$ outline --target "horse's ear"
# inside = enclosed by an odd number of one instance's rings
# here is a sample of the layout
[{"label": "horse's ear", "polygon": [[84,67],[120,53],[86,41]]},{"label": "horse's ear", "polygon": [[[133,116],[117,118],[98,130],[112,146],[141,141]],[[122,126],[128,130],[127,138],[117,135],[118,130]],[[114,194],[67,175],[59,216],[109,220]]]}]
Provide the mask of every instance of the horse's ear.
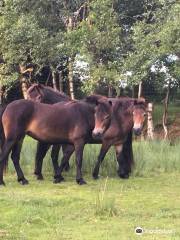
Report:
[{"label": "horse's ear", "polygon": [[112,101],[111,100],[107,101],[109,102],[110,106],[112,106]]},{"label": "horse's ear", "polygon": [[42,84],[38,83],[37,82],[37,87],[41,89],[44,87]]},{"label": "horse's ear", "polygon": [[134,105],[143,104],[147,103],[146,102],[144,98],[137,98],[139,99],[134,99]]},{"label": "horse's ear", "polygon": [[138,100],[136,99],[134,99],[134,105],[137,105],[138,104]]},{"label": "horse's ear", "polygon": [[94,102],[97,107],[99,105],[99,101],[96,99],[95,98]]},{"label": "horse's ear", "polygon": [[43,90],[43,85],[39,83],[35,86],[35,87],[40,96],[43,96],[44,94],[42,90]]}]

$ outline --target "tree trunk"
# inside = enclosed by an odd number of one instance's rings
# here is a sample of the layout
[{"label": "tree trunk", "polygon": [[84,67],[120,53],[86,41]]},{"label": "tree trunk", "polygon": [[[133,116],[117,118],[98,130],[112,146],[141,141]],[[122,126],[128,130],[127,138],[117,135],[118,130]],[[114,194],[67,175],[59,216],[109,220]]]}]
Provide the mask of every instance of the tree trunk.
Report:
[{"label": "tree trunk", "polygon": [[3,105],[5,101],[5,91],[4,87],[0,85],[0,105]]},{"label": "tree trunk", "polygon": [[132,98],[135,98],[135,86],[133,84],[132,89]]},{"label": "tree trunk", "polygon": [[140,81],[138,91],[138,98],[141,98],[142,94],[142,81]]},{"label": "tree trunk", "polygon": [[68,70],[69,74],[68,73],[69,84],[69,90],[71,99],[74,100],[75,99],[74,92],[74,88],[73,73],[73,59],[71,58],[69,58],[68,67],[69,72]]},{"label": "tree trunk", "polygon": [[55,90],[59,90],[57,89],[56,76],[56,72],[54,70],[52,73],[52,79],[53,87]]},{"label": "tree trunk", "polygon": [[63,84],[62,71],[60,71],[58,75],[59,89],[59,91],[63,92]]},{"label": "tree trunk", "polygon": [[108,87],[108,97],[112,97],[112,86],[110,84]]},{"label": "tree trunk", "polygon": [[149,140],[153,140],[154,138],[154,133],[153,120],[152,116],[153,110],[153,103],[148,103],[147,119],[147,137]]},{"label": "tree trunk", "polygon": [[170,90],[170,84],[169,82],[167,89],[166,98],[165,96],[164,105],[163,122],[164,134],[164,139],[167,139],[168,137],[168,132],[167,123],[168,109],[169,94]]},{"label": "tree trunk", "polygon": [[21,88],[24,99],[27,99],[27,95],[28,85],[27,81],[25,77],[22,77],[20,81],[21,81]]},{"label": "tree trunk", "polygon": [[[68,72],[69,88],[70,96],[72,100],[75,99],[74,94],[74,89],[73,74],[73,63],[74,59],[71,55],[68,60]],[[68,32],[73,30],[74,26],[75,22],[74,24],[74,18],[71,16],[70,15],[68,19],[67,30]]]}]

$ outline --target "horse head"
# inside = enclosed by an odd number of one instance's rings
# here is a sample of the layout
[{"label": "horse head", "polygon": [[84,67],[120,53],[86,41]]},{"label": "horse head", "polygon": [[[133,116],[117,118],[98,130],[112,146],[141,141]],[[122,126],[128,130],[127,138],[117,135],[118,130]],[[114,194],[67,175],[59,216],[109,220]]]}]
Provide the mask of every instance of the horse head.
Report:
[{"label": "horse head", "polygon": [[43,102],[44,95],[43,88],[44,90],[44,86],[40,84],[33,84],[29,89],[28,87],[27,94],[27,98],[28,100],[32,100],[38,102]]},{"label": "horse head", "polygon": [[147,105],[144,98],[139,98],[141,99],[136,99],[134,100],[133,113],[132,111],[133,117],[133,130],[135,134],[136,136],[137,134],[137,136],[141,134],[143,128],[147,113]]},{"label": "horse head", "polygon": [[95,109],[95,126],[92,134],[94,138],[100,138],[108,128],[111,122],[112,106],[112,102],[109,100],[102,99],[98,101],[97,101]]}]

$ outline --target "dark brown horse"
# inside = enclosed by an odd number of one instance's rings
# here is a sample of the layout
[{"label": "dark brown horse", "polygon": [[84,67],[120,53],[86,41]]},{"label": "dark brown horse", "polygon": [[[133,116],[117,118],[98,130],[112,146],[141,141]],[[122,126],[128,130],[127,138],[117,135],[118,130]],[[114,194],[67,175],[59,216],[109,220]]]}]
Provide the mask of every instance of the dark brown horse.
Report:
[{"label": "dark brown horse", "polygon": [[[34,84],[28,89],[27,94],[27,96],[29,100],[33,100],[34,101],[43,103],[52,104],[64,101],[69,101],[71,100],[68,96],[61,92],[59,92],[50,87],[45,86],[40,84]],[[58,178],[57,172],[58,168],[58,157],[60,149],[61,145],[62,146],[63,157],[62,161],[66,161],[66,165],[64,166],[64,170],[69,170],[69,160],[71,156],[74,151],[74,147],[72,145],[62,144],[60,145],[58,144],[52,146],[51,156],[54,169],[54,183],[58,183],[62,180]],[[34,172],[37,177],[38,180],[43,180],[42,169],[43,160],[50,146],[50,144],[39,142],[38,142],[35,160],[35,168]],[[87,102],[93,105],[95,105],[98,100],[102,99],[106,99],[106,97],[99,95],[93,95],[84,99],[83,101]]]},{"label": "dark brown horse", "polygon": [[[57,91],[50,87],[45,86],[41,84],[34,84],[28,89],[27,94],[27,98],[34,101],[49,104],[54,104],[60,102],[66,102],[71,100],[69,96],[66,95],[62,92]],[[40,142],[38,142],[37,147],[35,161],[35,168],[34,173],[37,177],[38,181],[43,179],[42,170],[43,159],[51,145],[46,143]],[[54,169],[54,182],[57,183],[58,181],[57,175],[58,163],[58,157],[61,146],[62,146],[63,156],[68,158],[70,154],[71,155],[74,150],[74,149],[71,144],[69,147],[65,147],[67,146],[63,144],[62,145],[56,144],[52,146],[51,157]],[[65,167],[66,172],[69,168],[69,163],[68,162],[66,166]]]},{"label": "dark brown horse", "polygon": [[[103,106],[98,104],[95,110],[95,127],[93,131],[93,137],[101,137],[102,141],[102,145],[98,160],[95,167],[93,172],[93,176],[95,179],[98,178],[99,168],[106,154],[110,147],[110,146],[114,145],[116,150],[117,159],[120,167],[118,171],[120,177],[128,178],[131,171],[132,159],[133,161],[132,152],[132,148],[128,147],[128,143],[132,143],[132,128],[137,136],[141,133],[146,115],[146,104],[144,99],[139,99],[123,98],[118,100],[112,100],[113,103],[111,116],[109,114],[109,110],[107,111]],[[106,122],[109,117],[111,117],[111,124],[107,130],[105,130]],[[124,149],[124,151],[121,150]]]},{"label": "dark brown horse", "polygon": [[[27,100],[18,100],[9,104],[5,110],[2,117],[2,122],[4,133],[4,142],[1,155],[0,156],[0,185],[4,185],[3,178],[3,168],[10,152],[14,148],[18,148],[19,144],[26,134],[39,141],[51,144],[72,144],[74,147],[76,155],[76,165],[77,169],[76,180],[79,185],[85,184],[81,171],[82,165],[82,159],[84,146],[87,142],[91,142],[92,131],[94,128],[94,107],[86,103],[75,101],[58,103],[51,105],[39,103]],[[19,164],[19,154],[15,154],[13,161],[15,166],[19,181],[26,182],[26,180]],[[108,108],[109,102],[105,101],[100,103],[100,105],[107,106],[105,111],[112,111]],[[58,173],[61,179],[61,167]]]},{"label": "dark brown horse", "polygon": [[[40,84],[33,84],[28,90],[28,96],[32,98],[34,100],[39,102],[40,101],[49,104],[53,104],[59,102],[66,101],[64,102],[70,101],[70,98],[62,92],[56,91],[55,91],[50,87],[44,86]],[[39,174],[38,169],[42,169],[42,161],[39,160],[43,157],[44,157],[51,145],[46,143],[40,142],[38,142],[37,147],[36,155],[35,168],[35,174],[37,175],[37,179],[43,179],[41,172]],[[61,145],[55,144],[57,145],[53,145],[51,153],[52,162],[54,167],[54,172],[55,180],[56,182],[56,173],[59,166],[57,161],[58,155],[60,148]],[[21,139],[21,141],[12,148],[12,152],[11,156],[13,163],[17,161],[13,160],[19,156],[20,156],[21,149],[22,147],[23,139]],[[2,123],[2,115],[7,105],[6,103],[4,107],[0,106],[0,148],[2,149],[4,138]],[[65,148],[63,144],[62,149],[65,157],[69,154],[69,150],[73,147]],[[27,181],[22,181],[18,180],[23,184],[27,184],[29,182]],[[68,169],[69,165],[67,164],[66,170]],[[49,94],[52,92],[53,90],[53,94]]]}]

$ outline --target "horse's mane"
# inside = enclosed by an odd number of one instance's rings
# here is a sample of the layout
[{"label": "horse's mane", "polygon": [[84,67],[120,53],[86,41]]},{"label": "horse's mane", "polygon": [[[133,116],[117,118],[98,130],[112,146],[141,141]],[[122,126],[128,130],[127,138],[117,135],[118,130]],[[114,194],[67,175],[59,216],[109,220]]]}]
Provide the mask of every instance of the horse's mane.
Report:
[{"label": "horse's mane", "polygon": [[36,84],[31,85],[31,87],[27,90],[27,94],[28,93],[32,91],[36,88],[37,90],[41,90],[47,93],[51,92],[51,93],[55,94],[60,97],[64,98],[68,100],[70,100],[70,97],[68,96],[63,92],[56,90],[51,87],[40,84],[34,83]]},{"label": "horse's mane", "polygon": [[119,109],[123,112],[129,111],[133,106],[141,108],[146,109],[146,105],[147,105],[144,98],[138,98],[140,99],[134,98],[125,97],[121,97],[115,102],[114,111],[114,112],[119,111]]},{"label": "horse's mane", "polygon": [[107,97],[102,95],[94,94],[91,95],[86,97],[85,97],[84,101],[91,104],[97,104],[98,101],[102,99],[107,99]]}]

